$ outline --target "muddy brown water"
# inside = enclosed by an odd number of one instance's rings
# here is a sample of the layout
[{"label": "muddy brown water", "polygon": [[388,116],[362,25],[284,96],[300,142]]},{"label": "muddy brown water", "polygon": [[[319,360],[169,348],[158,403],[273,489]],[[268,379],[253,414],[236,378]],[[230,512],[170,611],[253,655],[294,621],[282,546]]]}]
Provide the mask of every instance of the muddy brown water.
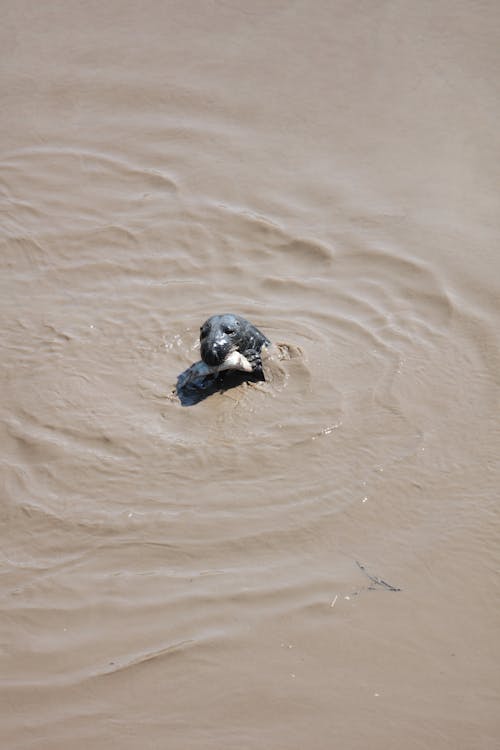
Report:
[{"label": "muddy brown water", "polygon": [[[500,747],[499,486],[499,360],[500,10],[497,2],[217,2],[22,2],[2,4],[1,217],[1,595],[0,745],[11,750],[156,749],[490,749]],[[198,327],[211,313],[242,313],[275,341],[301,348],[268,383],[243,386],[185,408],[170,394],[178,374],[198,358]]]}]

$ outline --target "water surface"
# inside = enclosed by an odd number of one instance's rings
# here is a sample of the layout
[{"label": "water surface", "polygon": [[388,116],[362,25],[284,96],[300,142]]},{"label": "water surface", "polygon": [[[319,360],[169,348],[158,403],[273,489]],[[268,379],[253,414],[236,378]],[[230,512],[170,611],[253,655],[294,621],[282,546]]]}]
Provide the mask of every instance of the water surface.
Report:
[{"label": "water surface", "polygon": [[[175,748],[392,749],[495,748],[500,742],[498,570],[499,341],[498,318],[500,141],[498,84],[500,12],[496,4],[436,3],[177,2],[37,3],[28,0],[4,7],[2,31],[0,306],[2,349],[1,677],[3,746],[16,750]],[[184,408],[172,393],[178,374],[199,358],[198,330],[208,315],[228,311],[243,314],[273,340],[301,348],[274,382],[242,386]]]}]

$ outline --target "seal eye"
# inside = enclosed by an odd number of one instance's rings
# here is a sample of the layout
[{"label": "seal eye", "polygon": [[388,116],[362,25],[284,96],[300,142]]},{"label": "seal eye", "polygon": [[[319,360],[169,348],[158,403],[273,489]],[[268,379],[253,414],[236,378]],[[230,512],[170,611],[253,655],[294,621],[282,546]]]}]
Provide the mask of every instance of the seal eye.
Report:
[{"label": "seal eye", "polygon": [[226,325],[227,326],[223,326],[223,332],[228,335],[233,335],[236,333],[236,329],[232,326]]},{"label": "seal eye", "polygon": [[208,327],[204,326],[203,325],[200,329],[200,339],[206,338],[206,337],[208,334]]}]

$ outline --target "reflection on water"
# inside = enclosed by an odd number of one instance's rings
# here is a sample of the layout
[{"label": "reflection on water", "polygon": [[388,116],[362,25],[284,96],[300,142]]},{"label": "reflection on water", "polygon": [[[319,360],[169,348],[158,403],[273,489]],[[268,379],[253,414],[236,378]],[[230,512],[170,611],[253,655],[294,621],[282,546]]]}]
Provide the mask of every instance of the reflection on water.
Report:
[{"label": "reflection on water", "polygon": [[207,370],[202,361],[195,363],[185,370],[178,376],[175,391],[176,395],[183,406],[194,406],[208,397],[217,393],[223,393],[230,389],[238,387],[245,383],[262,381],[262,377],[258,374],[249,373],[235,370],[228,370],[215,374]]},{"label": "reflection on water", "polygon": [[[493,747],[497,745],[498,651],[497,579],[498,361],[496,211],[498,107],[489,86],[496,77],[495,5],[477,15],[467,6],[413,7],[267,4],[165,5],[152,1],[146,5],[43,7],[30,2],[5,10],[2,79],[9,101],[2,114],[1,363],[2,529],[2,726],[8,748],[164,747],[174,748],[349,747]],[[279,345],[263,355],[265,382],[232,372],[211,380],[199,368],[199,326],[209,315],[226,309],[243,314]]]}]

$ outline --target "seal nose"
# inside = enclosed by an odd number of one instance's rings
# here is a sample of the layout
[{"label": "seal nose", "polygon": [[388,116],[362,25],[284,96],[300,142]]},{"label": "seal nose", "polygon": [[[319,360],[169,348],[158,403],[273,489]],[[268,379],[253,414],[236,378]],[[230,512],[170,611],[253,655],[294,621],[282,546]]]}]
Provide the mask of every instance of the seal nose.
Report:
[{"label": "seal nose", "polygon": [[218,364],[222,363],[225,357],[227,348],[227,342],[223,339],[218,339],[213,342],[212,347],[212,352]]},{"label": "seal nose", "polygon": [[201,356],[204,361],[211,366],[216,366],[222,364],[228,352],[228,341],[222,337],[214,338],[202,342],[201,349]]}]

